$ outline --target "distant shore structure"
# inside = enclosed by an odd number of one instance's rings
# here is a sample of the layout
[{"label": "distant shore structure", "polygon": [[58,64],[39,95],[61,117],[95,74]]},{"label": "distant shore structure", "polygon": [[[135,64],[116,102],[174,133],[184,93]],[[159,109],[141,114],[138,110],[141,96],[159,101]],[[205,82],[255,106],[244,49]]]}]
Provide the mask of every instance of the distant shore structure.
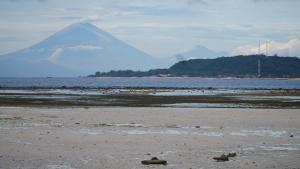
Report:
[{"label": "distant shore structure", "polygon": [[259,39],[258,46],[258,55],[262,54],[261,53],[261,41]]},{"label": "distant shore structure", "polygon": [[[269,52],[269,48],[270,44],[269,46],[270,42],[267,40],[266,39],[265,44],[261,44],[261,40],[259,40],[258,43],[257,54],[259,55],[263,55],[268,56],[268,55],[270,51]],[[262,46],[264,45],[265,47],[265,52],[263,52]]]},{"label": "distant shore structure", "polygon": [[[260,59],[258,59],[257,62],[257,78],[260,78],[261,76],[261,66]],[[262,55],[261,50],[261,42],[259,39],[258,46],[258,55]]]},{"label": "distant shore structure", "polygon": [[258,64],[257,69],[258,67],[257,73],[257,77],[260,78],[261,76],[261,63],[259,58],[258,60]]},{"label": "distant shore structure", "polygon": [[[262,52],[261,45],[261,40],[259,40],[258,43],[258,51],[257,55],[266,55],[264,56],[268,57],[269,49],[269,43],[270,43],[267,39],[265,42],[265,53]],[[258,78],[261,77],[261,63],[260,59],[258,59],[257,64],[257,76]]]},{"label": "distant shore structure", "polygon": [[266,52],[265,50],[266,54],[265,52],[266,56],[268,56],[268,44],[269,42],[267,40],[265,46],[266,44]]}]

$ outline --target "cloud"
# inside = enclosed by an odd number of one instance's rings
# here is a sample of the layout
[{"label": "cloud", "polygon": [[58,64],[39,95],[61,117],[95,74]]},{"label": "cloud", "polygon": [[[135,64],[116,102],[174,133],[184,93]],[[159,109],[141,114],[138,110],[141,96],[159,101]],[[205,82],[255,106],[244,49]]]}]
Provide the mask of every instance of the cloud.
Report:
[{"label": "cloud", "polygon": [[56,64],[58,63],[59,56],[65,51],[63,50],[65,49],[59,48],[55,50],[48,58],[49,61]]},{"label": "cloud", "polygon": [[59,57],[61,56],[63,52],[72,51],[78,52],[79,51],[89,51],[100,50],[104,49],[100,46],[86,45],[76,45],[78,46],[74,46],[63,48],[58,48],[48,57],[48,61],[53,62],[51,63],[59,64]]},{"label": "cloud", "polygon": [[188,5],[189,4],[191,5],[198,4],[202,4],[206,5],[211,2],[216,0],[188,0],[186,1]]},{"label": "cloud", "polygon": [[83,17],[77,16],[56,16],[52,17],[54,16],[50,16],[48,17],[54,18],[58,18],[64,20],[81,20],[82,18]]},{"label": "cloud", "polygon": [[16,38],[18,37],[12,36],[0,36],[0,41],[11,42],[19,41],[21,39]]},{"label": "cloud", "polygon": [[[206,5],[210,3],[217,2],[221,2],[221,0],[186,0],[187,4],[193,5],[196,4],[202,4]],[[248,0],[248,1],[256,3],[263,3],[261,2],[266,3],[278,2],[282,1],[280,2],[291,1],[298,1],[296,0]],[[232,2],[237,2],[237,0],[233,0]],[[241,0],[239,1],[243,1],[245,0]]]},{"label": "cloud", "polygon": [[[300,40],[298,39],[292,39],[286,42],[280,42],[272,41],[268,42],[268,45],[266,45],[266,43],[262,43],[261,46],[261,53],[262,53],[266,54],[266,48],[268,52],[267,53],[269,55],[274,55],[276,54],[280,56],[295,56],[300,57]],[[258,52],[258,44],[254,44],[250,45],[247,45],[241,46],[235,49],[230,53],[233,55],[240,55],[257,54]]]},{"label": "cloud", "polygon": [[253,2],[274,2],[287,1],[296,1],[294,0],[250,0]]},{"label": "cloud", "polygon": [[67,50],[76,51],[86,51],[99,50],[104,49],[100,46],[85,45],[80,45],[76,46],[68,47]]},{"label": "cloud", "polygon": [[[296,38],[300,38],[300,32],[298,20],[299,11],[295,2],[299,3],[299,0],[190,0],[166,0],[162,1],[156,0],[86,0],[66,0],[62,1],[56,0],[0,0],[1,25],[0,30],[0,43],[6,45],[0,45],[0,53],[13,49],[19,49],[15,46],[25,47],[31,45],[68,25],[76,22],[89,21],[119,38],[125,40],[132,45],[145,50],[149,53],[160,56],[167,55],[179,52],[183,48],[192,46],[200,43],[217,50],[224,50],[229,51],[235,47],[251,42],[255,42],[258,39],[270,39],[278,41],[284,41]],[[5,36],[16,36],[19,40],[21,35],[24,41],[15,41]]]},{"label": "cloud", "polygon": [[[6,0],[4,1],[13,2],[25,2],[30,0],[28,0]],[[42,2],[46,2],[48,0],[31,0],[32,1]]]}]

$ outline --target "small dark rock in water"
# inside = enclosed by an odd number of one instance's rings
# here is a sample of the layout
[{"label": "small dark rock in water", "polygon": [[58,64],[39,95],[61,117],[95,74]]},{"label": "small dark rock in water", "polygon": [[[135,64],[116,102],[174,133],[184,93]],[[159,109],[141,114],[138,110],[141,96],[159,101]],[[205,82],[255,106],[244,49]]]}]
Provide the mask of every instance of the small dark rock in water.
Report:
[{"label": "small dark rock in water", "polygon": [[235,157],[237,155],[234,151],[234,153],[230,153],[226,156],[231,157]]},{"label": "small dark rock in water", "polygon": [[195,126],[195,128],[200,128],[200,126]]},{"label": "small dark rock in water", "polygon": [[219,162],[229,161],[229,157],[236,157],[237,155],[235,152],[234,153],[230,153],[226,155],[224,154],[223,154],[219,157],[213,157],[213,159],[218,161]]},{"label": "small dark rock in water", "polygon": [[78,125],[81,123],[77,122],[74,124]]},{"label": "small dark rock in water", "polygon": [[290,136],[291,138],[295,136],[293,135],[292,133]]},{"label": "small dark rock in water", "polygon": [[213,159],[218,161],[219,162],[229,161],[229,159],[227,155],[222,154],[220,157],[213,157]]},{"label": "small dark rock in water", "polygon": [[141,161],[142,164],[147,165],[154,164],[163,165],[167,165],[167,161],[165,160],[160,160],[156,157],[152,157],[151,160],[145,160]]}]

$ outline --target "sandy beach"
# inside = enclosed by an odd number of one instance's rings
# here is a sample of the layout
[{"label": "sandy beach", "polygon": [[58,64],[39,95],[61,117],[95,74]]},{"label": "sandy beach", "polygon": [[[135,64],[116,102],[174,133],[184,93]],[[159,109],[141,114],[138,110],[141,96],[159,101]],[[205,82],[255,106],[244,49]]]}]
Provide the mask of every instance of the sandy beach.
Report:
[{"label": "sandy beach", "polygon": [[[190,168],[195,169],[240,168],[272,168],[285,169],[300,168],[300,114],[298,109],[213,109],[179,108],[111,108],[107,107],[89,108],[30,108],[0,107],[0,169],[16,168],[27,169],[35,168],[56,169],[77,169],[81,168],[98,169],[108,168],[113,169],[155,168],[178,169]],[[146,166],[141,164],[141,160],[147,160],[154,156],[168,161],[168,166],[153,165]],[[236,151],[237,156],[226,162],[217,162],[211,158]]]}]

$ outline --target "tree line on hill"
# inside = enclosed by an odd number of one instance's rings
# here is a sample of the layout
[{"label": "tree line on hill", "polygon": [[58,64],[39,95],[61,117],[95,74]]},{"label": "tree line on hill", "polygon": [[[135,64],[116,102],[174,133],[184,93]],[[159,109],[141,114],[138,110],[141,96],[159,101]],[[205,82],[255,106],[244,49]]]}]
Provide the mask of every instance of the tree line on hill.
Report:
[{"label": "tree line on hill", "polygon": [[213,59],[194,59],[183,61],[176,63],[167,69],[154,69],[147,71],[140,71],[124,70],[105,72],[97,72],[93,75],[89,75],[89,77],[147,77],[151,76],[164,77],[227,77],[238,77],[242,78],[244,77],[287,78],[300,78],[300,59],[296,57],[282,57],[276,56],[254,55],[238,55],[240,56],[226,57],[221,57]]}]

